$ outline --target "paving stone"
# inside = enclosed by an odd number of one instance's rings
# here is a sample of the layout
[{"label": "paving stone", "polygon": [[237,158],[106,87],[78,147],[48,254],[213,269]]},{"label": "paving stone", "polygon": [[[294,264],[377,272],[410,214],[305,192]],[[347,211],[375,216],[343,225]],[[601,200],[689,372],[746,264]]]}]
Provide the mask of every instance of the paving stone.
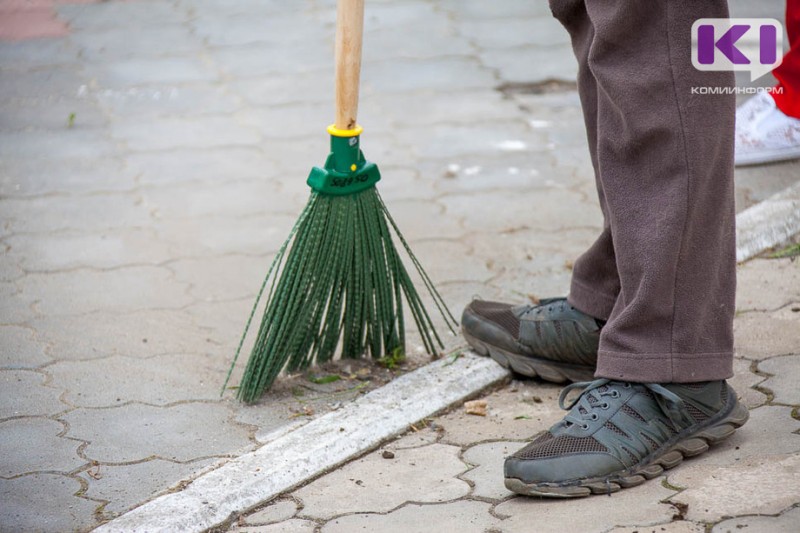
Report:
[{"label": "paving stone", "polygon": [[0,420],[12,417],[35,416],[49,416],[66,410],[67,406],[59,401],[59,391],[44,385],[46,378],[42,373],[26,370],[0,370],[0,416]]},{"label": "paving stone", "polygon": [[417,2],[373,2],[365,3],[365,30],[378,32],[392,28],[403,27],[407,30],[416,29],[427,21],[432,19],[441,25],[443,19],[450,19],[448,15],[440,10],[437,5]]},{"label": "paving stone", "polygon": [[443,8],[452,12],[454,16],[466,19],[496,19],[500,25],[508,21],[501,19],[516,19],[522,17],[552,17],[549,7],[546,3],[528,2],[517,0],[506,1],[501,4],[493,5],[480,0],[444,0],[439,3]]},{"label": "paving stone", "polygon": [[156,265],[166,262],[172,257],[167,243],[159,241],[152,230],[141,228],[118,228],[90,234],[69,232],[55,235],[47,233],[28,234],[16,237],[11,237],[5,241],[12,246],[12,253],[20,258],[20,262],[27,272],[48,272],[86,267],[101,269],[107,269],[145,264]]},{"label": "paving stone", "polygon": [[74,496],[81,488],[80,483],[73,478],[56,474],[40,473],[21,477],[9,480],[0,478],[0,500],[4,501],[0,509],[0,522],[10,531],[32,531],[55,532],[87,530],[95,525],[93,513],[99,503]]},{"label": "paving stone", "polygon": [[198,148],[209,148],[240,145],[254,145],[259,143],[259,137],[251,128],[243,127],[226,117],[208,116],[190,119],[162,118],[155,123],[151,121],[126,122],[112,125],[112,136],[125,143],[132,150],[162,150],[185,147]]},{"label": "paving stone", "polygon": [[78,61],[78,52],[66,39],[35,39],[15,42],[4,41],[0,49],[0,62],[5,70],[12,70],[22,71],[37,67],[47,67],[66,64],[72,64]]},{"label": "paving stone", "polygon": [[800,519],[800,507],[795,507],[775,517],[771,516],[751,516],[729,519],[716,524],[712,529],[712,533],[737,533],[744,530],[748,533],[792,533],[796,531],[798,522]]},{"label": "paving stone", "polygon": [[[797,387],[800,382],[800,355],[793,355],[791,356],[775,357],[759,363],[758,367],[760,371],[772,375],[763,382],[762,386],[774,392],[774,401],[785,404],[794,405],[800,405],[800,388]],[[798,345],[798,351],[800,351],[800,345]]]},{"label": "paving stone", "polygon": [[9,104],[0,106],[0,122],[4,131],[46,130],[72,132],[105,127],[108,123],[108,119],[97,105],[84,99],[72,98],[60,98],[58,99]]},{"label": "paving stone", "polygon": [[[488,281],[493,275],[484,263],[473,256],[468,246],[457,241],[435,239],[422,241],[414,243],[413,251],[425,267],[428,274],[437,286],[441,283],[459,281]],[[407,268],[413,268],[409,263]],[[452,258],[449,262],[446,258]]]},{"label": "paving stone", "polygon": [[499,157],[509,152],[529,152],[546,143],[543,135],[530,129],[520,121],[484,123],[480,126],[460,126],[438,125],[431,126],[421,131],[417,128],[397,128],[395,134],[400,141],[412,146],[416,155],[423,158],[442,158],[453,159],[472,154],[483,155],[487,157]]},{"label": "paving stone", "polygon": [[197,15],[209,17],[214,16],[218,17],[236,15],[246,14],[250,16],[275,16],[288,11],[286,10],[292,10],[291,12],[299,11],[302,4],[288,6],[283,0],[240,0],[233,4],[226,0],[179,0],[176,4],[185,10]]},{"label": "paving stone", "polygon": [[[197,327],[204,330],[203,338],[208,340],[216,349],[217,356],[224,354],[226,361],[232,358],[241,337],[248,317],[254,304],[253,299],[249,298],[233,301],[211,302],[197,303],[186,308],[186,312],[191,316]],[[257,290],[262,282],[261,278],[254,280],[254,288]],[[253,342],[253,337],[250,337],[247,342]],[[251,329],[257,329],[254,323]],[[255,331],[249,333],[254,336]]]},{"label": "paving stone", "polygon": [[105,29],[111,27],[147,27],[171,24],[180,24],[184,16],[170,3],[151,1],[141,1],[139,2],[103,2],[87,4],[80,3],[75,5],[61,4],[56,6],[59,17],[68,22],[70,27],[80,33],[84,30],[90,30]]},{"label": "paving stone", "polygon": [[429,159],[420,163],[420,173],[423,180],[433,182],[437,190],[447,194],[480,194],[485,191],[500,190],[517,194],[523,191],[529,191],[537,189],[544,190],[557,188],[564,189],[577,184],[573,176],[560,172],[543,171],[552,164],[550,155],[542,152],[497,153],[491,157],[480,154],[474,154],[445,159]]},{"label": "paving stone", "polygon": [[677,521],[654,525],[642,526],[619,527],[611,530],[607,533],[705,533],[706,529],[704,525],[687,521],[681,520]]},{"label": "paving stone", "polygon": [[606,496],[564,500],[539,499],[518,497],[497,505],[494,510],[497,515],[510,517],[501,522],[504,533],[530,532],[531,524],[536,524],[537,531],[542,533],[570,531],[579,531],[587,533],[604,532],[616,526],[659,524],[669,521],[675,512],[675,507],[660,501],[675,493],[661,486],[657,479],[634,489],[625,490]]},{"label": "paving stone", "polygon": [[209,403],[184,403],[167,407],[159,407],[136,404],[100,409],[80,409],[72,411],[62,417],[70,426],[67,436],[90,442],[84,453],[87,458],[103,463],[115,463],[139,461],[155,456],[169,460],[184,462],[214,456],[221,456],[238,450],[242,451],[249,443],[247,432],[244,428],[230,421],[230,411],[225,405]]},{"label": "paving stone", "polygon": [[[217,400],[227,366],[225,362],[207,354],[192,354],[159,355],[146,359],[141,359],[117,355],[99,359],[59,362],[47,368],[54,377],[50,386],[65,390],[64,401],[78,407],[108,407],[132,401],[156,405],[170,404],[190,398],[194,400]],[[98,376],[102,376],[103,387],[96,386]],[[147,383],[147,387],[142,387],[141,383]],[[137,376],[134,381],[130,376]]]},{"label": "paving stone", "polygon": [[733,363],[734,369],[734,376],[727,381],[734,389],[737,393],[739,400],[746,406],[751,409],[763,405],[767,400],[767,395],[751,387],[762,383],[765,378],[750,371],[752,361],[735,358]]},{"label": "paving stone", "polygon": [[[380,107],[396,126],[412,127],[454,124],[469,126],[489,121],[510,121],[519,119],[520,113],[519,108],[496,91],[486,89],[454,92],[439,91],[427,93],[424,96],[412,93],[399,93],[375,94],[369,101]],[[371,124],[360,119],[363,124]]]},{"label": "paving stone", "polygon": [[[21,72],[16,72],[12,75],[4,75],[0,80],[0,101],[17,104],[35,102],[66,97],[73,98],[78,95],[81,87],[86,83],[86,79],[74,65],[64,65],[55,67],[28,70]],[[5,49],[5,41],[0,49]]]},{"label": "paving stone", "polygon": [[502,523],[490,513],[490,505],[484,502],[465,500],[460,500],[451,503],[428,505],[408,504],[388,514],[374,514],[364,513],[345,516],[330,520],[322,528],[322,533],[333,533],[359,531],[380,531],[384,533],[426,533],[432,531],[459,531],[459,533],[482,533],[498,526]]},{"label": "paving stone", "polygon": [[695,461],[690,461],[685,464],[686,468],[711,465],[732,466],[742,461],[760,457],[778,456],[800,451],[800,436],[796,433],[800,428],[800,422],[792,417],[792,407],[763,406],[750,411],[750,418],[747,423],[730,437],[722,442],[712,447],[710,451],[704,454]]},{"label": "paving stone", "polygon": [[190,284],[190,292],[197,300],[208,301],[228,300],[244,298],[255,299],[260,283],[266,274],[270,264],[263,258],[235,255],[212,258],[179,260],[170,264],[170,268],[175,274],[176,279]]},{"label": "paving stone", "polygon": [[[412,29],[408,27],[399,26],[376,29],[366,26],[363,41],[363,60],[365,64],[398,59],[422,59],[463,56],[470,56],[474,54],[476,49],[466,36],[459,33],[454,25],[442,13],[437,16],[419,19]],[[420,35],[425,35],[425,39],[408,39],[410,30]]]},{"label": "paving stone", "polygon": [[[570,44],[569,34],[557,20],[551,16],[534,18],[520,17],[502,22],[503,31],[497,31],[498,23],[497,19],[493,17],[484,19],[472,19],[462,20],[458,22],[459,31],[465,35],[481,49],[505,49],[533,45],[540,47],[545,47],[545,51],[540,48],[539,53],[543,56],[548,53],[550,47]],[[514,50],[505,50],[510,55],[516,54]]]},{"label": "paving stone", "polygon": [[265,264],[269,264],[271,258],[266,255],[276,253],[288,237],[291,229],[299,216],[299,212],[293,215],[283,214],[268,214],[243,217],[209,216],[200,218],[168,219],[159,221],[155,224],[159,237],[170,244],[176,257],[201,257],[205,255],[242,254],[265,257]]},{"label": "paving stone", "polygon": [[273,524],[256,526],[234,526],[228,531],[239,533],[313,533],[318,525],[314,522],[309,520],[297,519],[290,519],[285,521]]},{"label": "paving stone", "polygon": [[305,104],[317,102],[330,104],[332,99],[330,89],[333,85],[333,69],[310,73],[295,73],[291,75],[274,75],[231,80],[228,85],[231,89],[242,97],[250,104],[261,106],[269,106],[285,104]]},{"label": "paving stone", "polygon": [[137,175],[137,181],[143,185],[154,186],[164,186],[197,182],[207,182],[211,184],[220,184],[229,180],[233,181],[255,179],[272,181],[278,172],[273,162],[256,148],[229,147],[225,148],[205,149],[201,151],[189,149],[177,149],[164,152],[145,152],[129,154],[124,158],[128,168]]},{"label": "paving stone", "polygon": [[427,425],[426,427],[420,428],[416,431],[412,431],[401,437],[396,440],[386,443],[383,448],[390,451],[410,449],[411,448],[417,448],[435,443],[439,439],[440,435],[438,427]]},{"label": "paving stone", "polygon": [[[500,275],[494,282],[527,278],[527,282],[515,288],[522,293],[523,298],[528,299],[528,295],[532,294],[540,298],[556,295],[564,295],[567,291],[552,293],[536,286],[545,279],[557,278],[565,280],[567,288],[571,275],[571,263],[589,247],[598,231],[567,232],[557,232],[562,238],[562,246],[549,247],[541,236],[542,231],[522,229],[502,233],[488,240],[483,233],[473,234],[465,239],[471,246],[475,257],[480,261],[484,261],[493,272]],[[531,282],[536,282],[532,288]]]},{"label": "paving stone", "polygon": [[37,340],[33,330],[29,327],[2,325],[0,330],[0,367],[8,369],[36,368],[51,361],[51,357],[46,353],[44,344]]},{"label": "paving stone", "polygon": [[736,307],[738,311],[760,310],[773,311],[793,302],[800,304],[800,262],[788,259],[776,260],[754,258],[738,266],[737,271],[737,298]]},{"label": "paving stone", "polygon": [[461,475],[461,478],[472,482],[474,486],[472,496],[501,500],[514,494],[505,488],[504,483],[503,467],[505,458],[524,446],[524,443],[516,442],[491,442],[493,443],[478,444],[467,449],[462,456],[463,460],[470,464],[476,465],[473,469]]},{"label": "paving stone", "polygon": [[529,439],[536,434],[547,429],[564,416],[565,412],[558,408],[556,400],[561,387],[551,384],[527,380],[503,388],[484,397],[488,404],[486,417],[466,414],[461,406],[451,412],[438,418],[437,423],[445,429],[441,442],[466,446],[484,441],[515,440]]},{"label": "paving stone", "polygon": [[88,483],[87,497],[110,502],[103,509],[105,515],[115,515],[126,511],[134,506],[178,485],[180,481],[191,478],[217,462],[212,459],[195,461],[184,464],[156,459],[153,459],[128,465],[115,466],[97,465],[90,468],[91,476],[85,472],[80,475]]},{"label": "paving stone", "polygon": [[[74,158],[102,158],[114,153],[116,147],[100,129],[82,129],[78,128],[70,129],[65,127],[61,130],[33,131],[0,132],[0,158],[36,158],[51,159]],[[65,121],[69,117],[63,117]]]},{"label": "paving stone", "polygon": [[20,282],[24,295],[37,302],[37,308],[42,313],[48,315],[71,315],[100,311],[128,312],[145,309],[160,309],[179,308],[191,302],[191,298],[186,295],[186,284],[175,281],[167,269],[147,266],[136,266],[104,271],[77,270],[73,271],[43,274],[30,274]]},{"label": "paving stone", "polygon": [[111,89],[121,89],[151,84],[162,86],[166,85],[197,82],[217,82],[219,75],[213,68],[200,59],[192,57],[183,57],[179,58],[141,58],[120,60],[105,64],[87,64],[84,70],[96,80],[96,85],[100,90]]},{"label": "paving stone", "polygon": [[0,281],[5,282],[13,282],[24,276],[24,271],[20,268],[19,261],[19,257],[15,256],[10,253],[7,243],[0,244]]},{"label": "paving stone", "polygon": [[[96,91],[93,95],[108,112],[117,118],[134,121],[144,117],[178,115],[185,116],[199,116],[210,114],[233,113],[241,107],[239,99],[231,94],[227,88],[211,84],[194,84],[192,85],[175,85],[134,87],[126,89],[108,89]],[[175,158],[175,153],[164,154]]]},{"label": "paving stone", "polygon": [[754,360],[762,360],[774,356],[798,353],[800,349],[800,313],[795,313],[788,309],[786,313],[768,313],[756,312],[740,314],[734,322],[734,342],[736,351],[739,356]]},{"label": "paving stone", "polygon": [[243,216],[265,214],[299,214],[306,202],[304,197],[300,202],[278,192],[274,181],[260,180],[237,181],[218,185],[194,183],[189,183],[166,187],[149,188],[142,191],[143,203],[154,216],[161,219],[211,216],[216,215]]},{"label": "paving stone", "polygon": [[383,459],[381,452],[373,452],[301,488],[295,494],[304,504],[303,517],[328,518],[348,512],[386,512],[407,501],[424,502],[439,502],[453,499],[466,495],[470,486],[454,477],[465,470],[466,466],[458,458],[459,448],[438,444],[399,451],[392,460]]},{"label": "paving stone", "polygon": [[[388,210],[406,240],[411,243],[424,240],[457,238],[465,232],[455,218],[448,215],[442,205],[438,202],[414,200],[407,201],[394,201],[391,205],[387,205]],[[418,256],[424,267],[429,261],[424,261],[424,256]]]},{"label": "paving stone", "polygon": [[188,311],[175,309],[171,310],[141,310],[127,313],[123,316],[102,311],[76,316],[47,316],[34,319],[30,323],[41,340],[48,345],[48,355],[61,361],[94,359],[115,355],[123,355],[142,358],[168,354],[204,354],[215,350],[217,340],[210,338],[212,329],[196,324]]},{"label": "paving stone", "polygon": [[5,159],[0,162],[0,194],[5,197],[33,196],[54,193],[68,193],[73,195],[117,191],[130,191],[135,185],[132,173],[122,167],[119,161],[105,157],[89,159],[77,159],[73,158],[55,159],[30,158],[20,159]]},{"label": "paving stone", "polygon": [[10,229],[15,233],[44,232],[50,233],[68,229],[94,232],[105,229],[147,225],[149,221],[148,213],[136,203],[135,196],[118,194],[104,194],[92,196],[66,196],[0,200],[0,208],[11,221]]},{"label": "paving stone", "polygon": [[0,423],[0,452],[3,457],[3,464],[0,468],[0,476],[8,478],[28,473],[46,471],[56,471],[69,472],[85,464],[86,461],[80,458],[76,451],[81,442],[58,437],[65,429],[62,424],[53,420],[38,418],[18,418]]},{"label": "paving stone", "polygon": [[491,87],[495,84],[495,77],[475,59],[461,57],[420,60],[397,60],[390,62],[377,62],[362,66],[362,88],[363,98],[367,99],[373,94],[383,94],[389,92],[400,92],[424,90],[452,90],[454,80],[458,80],[458,89],[463,90]]},{"label": "paving stone", "polygon": [[298,509],[295,500],[285,499],[273,502],[268,506],[246,516],[245,523],[249,525],[272,524],[270,523],[282,522],[291,518],[295,515]]},{"label": "paving stone", "polygon": [[386,165],[380,164],[381,180],[377,187],[382,198],[389,204],[403,200],[433,200],[438,194],[430,180],[421,179],[415,168]]},{"label": "paving stone", "polygon": [[276,50],[290,51],[298,43],[321,40],[333,41],[333,25],[323,27],[314,20],[314,11],[306,10],[305,6],[292,4],[266,17],[254,16],[252,11],[237,15],[231,8],[223,11],[224,16],[216,16],[216,13],[208,13],[194,6],[198,14],[190,21],[195,33],[211,48],[238,46],[236,47],[258,44],[268,44]]},{"label": "paving stone", "polygon": [[256,77],[274,74],[281,75],[288,73],[311,73],[324,69],[331,69],[333,62],[333,57],[330,39],[319,38],[309,41],[302,41],[291,45],[291,53],[275,53],[277,47],[266,43],[239,47],[218,48],[211,51],[210,55],[215,65],[229,77],[243,78]]},{"label": "paving stone", "polygon": [[[90,32],[79,32],[70,36],[70,41],[79,49],[82,61],[95,62],[111,62],[133,57],[140,58],[159,56],[186,56],[197,52],[202,45],[201,40],[192,35],[187,27],[176,25],[132,25],[125,27],[95,29]],[[130,46],[134,41],[137,46]]]},{"label": "paving stone", "polygon": [[[238,114],[238,118],[243,122],[259,130],[263,137],[269,139],[286,139],[298,137],[316,137],[326,139],[326,125],[332,122],[333,111],[331,102],[319,103],[286,104],[277,106],[250,108]],[[371,139],[375,131],[388,129],[388,125],[382,123],[382,116],[373,106],[365,105],[359,105],[359,123],[365,127],[367,132],[364,139]],[[324,154],[308,153],[309,158],[323,156]],[[307,164],[316,162],[312,159],[308,159]]]},{"label": "paving stone", "polygon": [[36,314],[33,309],[33,302],[28,295],[24,295],[18,286],[18,281],[13,283],[7,282],[0,282],[0,314],[4,325],[24,324]]},{"label": "paving stone", "polygon": [[500,79],[504,82],[521,83],[542,83],[552,80],[575,82],[578,67],[570,46],[566,45],[560,46],[548,47],[548,54],[543,55],[540,48],[529,46],[515,48],[512,53],[508,50],[487,50],[478,54],[482,64],[497,71]]},{"label": "paving stone", "polygon": [[[494,191],[471,195],[454,195],[438,200],[445,205],[448,215],[463,218],[465,229],[471,232],[477,231],[495,234],[513,230],[532,228],[547,231],[554,231],[565,228],[594,227],[600,228],[602,224],[602,215],[597,205],[591,206],[581,203],[578,194],[569,191],[558,190],[532,191],[518,194],[512,197],[506,193]],[[580,205],[581,209],[572,210],[569,222],[555,214],[555,210],[561,210],[563,205]],[[531,209],[531,205],[536,205],[536,209]]]},{"label": "paving stone", "polygon": [[[797,473],[800,466],[800,454],[780,456],[754,457],[740,461],[736,465],[727,467],[705,466],[682,467],[669,475],[669,484],[687,488],[669,500],[687,505],[686,518],[699,521],[713,522],[725,517],[749,514],[776,514],[790,506],[800,502],[800,479]],[[753,490],[754,487],[763,487],[764,480],[769,480],[769,490]]]}]

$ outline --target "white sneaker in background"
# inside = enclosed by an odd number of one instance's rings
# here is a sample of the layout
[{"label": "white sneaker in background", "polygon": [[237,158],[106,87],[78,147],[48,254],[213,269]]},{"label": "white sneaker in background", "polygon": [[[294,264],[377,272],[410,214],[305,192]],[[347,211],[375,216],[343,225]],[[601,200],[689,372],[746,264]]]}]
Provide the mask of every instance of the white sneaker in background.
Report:
[{"label": "white sneaker in background", "polygon": [[800,120],[786,115],[777,107],[773,98],[767,92],[762,92],[751,98],[736,110],[735,147],[735,166],[750,165],[800,158]]}]

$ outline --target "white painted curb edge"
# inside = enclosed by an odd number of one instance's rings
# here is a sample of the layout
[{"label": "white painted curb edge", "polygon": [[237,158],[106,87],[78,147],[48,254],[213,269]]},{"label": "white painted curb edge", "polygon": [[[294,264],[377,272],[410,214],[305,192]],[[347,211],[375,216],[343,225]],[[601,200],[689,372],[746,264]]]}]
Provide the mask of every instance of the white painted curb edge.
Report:
[{"label": "white painted curb edge", "polygon": [[510,373],[488,358],[467,354],[457,359],[448,358],[437,361],[400,377],[338,410],[327,414],[285,434],[254,451],[243,455],[199,477],[182,491],[161,496],[95,529],[97,533],[124,532],[201,532],[224,522],[236,513],[240,513],[293,488],[312,478],[364,453],[391,437],[406,431],[409,425],[434,414],[506,378]]},{"label": "white painted curb edge", "polygon": [[737,262],[743,262],[767,250],[784,244],[800,232],[800,182],[755,205],[743,211],[736,216],[737,234]]}]

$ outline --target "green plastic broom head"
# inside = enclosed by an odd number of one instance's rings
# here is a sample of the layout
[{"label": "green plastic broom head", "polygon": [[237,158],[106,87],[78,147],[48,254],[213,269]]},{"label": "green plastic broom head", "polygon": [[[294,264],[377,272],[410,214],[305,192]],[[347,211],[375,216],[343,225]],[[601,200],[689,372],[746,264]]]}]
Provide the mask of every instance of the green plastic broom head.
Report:
[{"label": "green plastic broom head", "polygon": [[433,354],[444,346],[396,248],[392,233],[398,239],[451,332],[455,333],[455,320],[400,232],[375,187],[380,175],[377,166],[365,159],[360,149],[360,127],[353,130],[341,130],[331,127],[331,151],[323,168],[312,168],[308,181],[312,189],[309,201],[269,269],[238,347],[226,384],[238,357],[259,302],[266,291],[266,308],[237,395],[244,402],[256,402],[271,385],[284,367],[289,371],[303,370],[312,364],[331,360],[339,347],[343,358],[358,358],[367,353],[375,359],[399,350],[406,351],[404,312],[407,307],[428,353]]}]

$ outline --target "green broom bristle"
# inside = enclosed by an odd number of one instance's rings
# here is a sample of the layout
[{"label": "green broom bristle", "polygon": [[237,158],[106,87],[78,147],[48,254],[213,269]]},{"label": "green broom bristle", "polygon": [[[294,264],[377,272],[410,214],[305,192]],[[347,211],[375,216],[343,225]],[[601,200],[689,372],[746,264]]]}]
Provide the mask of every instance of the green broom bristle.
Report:
[{"label": "green broom bristle", "polygon": [[248,362],[237,393],[239,400],[254,403],[274,381],[285,366],[288,371],[303,370],[313,363],[327,362],[333,358],[341,339],[341,357],[357,358],[366,353],[377,359],[400,348],[405,354],[404,299],[410,311],[427,352],[431,355],[444,346],[401,260],[392,238],[392,231],[397,236],[451,331],[457,323],[399,231],[375,187],[350,195],[334,196],[312,191],[309,202],[274,260],[262,285],[226,379],[226,386],[259,303],[268,285],[265,312]]}]

